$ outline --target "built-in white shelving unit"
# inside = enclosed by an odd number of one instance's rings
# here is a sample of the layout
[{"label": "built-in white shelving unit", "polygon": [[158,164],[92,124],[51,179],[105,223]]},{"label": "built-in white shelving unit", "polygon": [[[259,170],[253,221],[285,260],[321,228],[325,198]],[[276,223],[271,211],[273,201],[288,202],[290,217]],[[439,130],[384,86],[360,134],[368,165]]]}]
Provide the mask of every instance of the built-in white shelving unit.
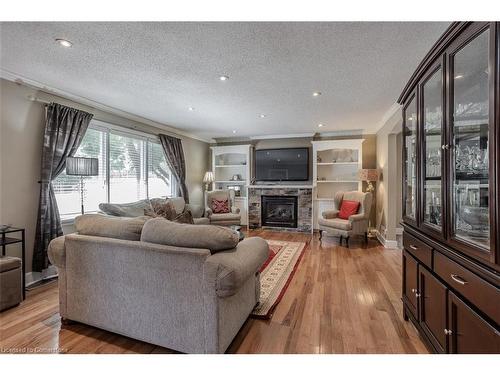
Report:
[{"label": "built-in white shelving unit", "polygon": [[247,225],[248,221],[247,207],[248,199],[248,191],[247,187],[250,182],[251,176],[251,171],[252,145],[236,145],[232,146],[215,146],[211,147],[212,155],[212,170],[214,174],[215,181],[212,185],[214,189],[235,189],[235,206],[239,208],[241,213],[241,221],[242,225]]},{"label": "built-in white shelving unit", "polygon": [[348,140],[336,140],[312,141],[313,149],[313,211],[314,220],[313,225],[314,229],[318,229],[318,219],[325,210],[333,208],[333,202],[335,193],[339,191],[350,191],[362,189],[362,182],[358,180],[358,172],[362,167],[362,147],[363,139],[350,139]]}]

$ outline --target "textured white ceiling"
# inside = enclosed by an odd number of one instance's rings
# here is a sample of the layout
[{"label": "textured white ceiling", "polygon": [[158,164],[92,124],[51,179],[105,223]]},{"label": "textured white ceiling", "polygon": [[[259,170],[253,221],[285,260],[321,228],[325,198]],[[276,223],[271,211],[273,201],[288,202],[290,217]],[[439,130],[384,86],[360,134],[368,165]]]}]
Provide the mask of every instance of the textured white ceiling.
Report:
[{"label": "textured white ceiling", "polygon": [[[384,115],[392,105],[419,62],[446,28],[448,23],[340,22],[306,23],[162,23],[125,22],[121,23],[16,23],[1,23],[0,65],[2,69],[40,82],[48,86],[208,138],[235,136],[246,136],[316,132],[318,123],[323,123],[322,132],[362,129],[368,132],[374,131]],[[54,42],[54,38],[65,38],[75,43],[71,49],[63,48]],[[219,80],[219,75],[227,75],[231,78],[224,83]],[[314,91],[321,91],[322,95],[316,99],[311,96]]]}]

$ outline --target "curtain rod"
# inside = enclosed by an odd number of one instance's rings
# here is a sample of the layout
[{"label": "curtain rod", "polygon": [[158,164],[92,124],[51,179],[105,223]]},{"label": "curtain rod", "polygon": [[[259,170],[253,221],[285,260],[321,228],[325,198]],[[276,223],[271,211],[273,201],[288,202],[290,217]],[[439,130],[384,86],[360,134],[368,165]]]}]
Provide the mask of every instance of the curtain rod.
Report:
[{"label": "curtain rod", "polygon": [[[93,120],[94,118],[94,120],[109,124],[118,127],[123,128],[156,136],[163,133],[174,137],[179,138],[179,135],[177,134],[159,129],[158,133],[148,131],[144,130],[138,130],[134,127],[132,127],[120,124],[113,123],[107,120],[103,120],[94,114]],[[39,98],[33,95],[29,95],[28,94],[27,99],[33,102],[42,103],[46,106],[52,102],[50,101],[44,100]]]}]

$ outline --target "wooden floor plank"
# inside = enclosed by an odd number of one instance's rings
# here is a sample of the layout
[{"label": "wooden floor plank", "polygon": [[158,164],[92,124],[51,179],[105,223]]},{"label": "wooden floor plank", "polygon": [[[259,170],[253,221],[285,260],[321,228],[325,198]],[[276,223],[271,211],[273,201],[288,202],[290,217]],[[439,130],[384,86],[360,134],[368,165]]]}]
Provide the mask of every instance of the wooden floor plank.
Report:
[{"label": "wooden floor plank", "polygon": [[[317,235],[262,230],[252,230],[246,236],[260,236],[267,239],[306,242],[304,255],[290,285],[270,320],[248,319],[228,349],[228,353],[428,353],[413,326],[403,320],[401,296],[401,251],[384,249],[374,238],[367,244],[361,241],[352,240],[349,248],[340,245],[337,239],[325,236],[321,242]],[[170,353],[174,351],[81,324],[62,325],[58,312],[58,296],[57,281],[34,289],[27,293],[27,299],[19,306],[0,313],[0,348],[2,352],[83,353]]]}]

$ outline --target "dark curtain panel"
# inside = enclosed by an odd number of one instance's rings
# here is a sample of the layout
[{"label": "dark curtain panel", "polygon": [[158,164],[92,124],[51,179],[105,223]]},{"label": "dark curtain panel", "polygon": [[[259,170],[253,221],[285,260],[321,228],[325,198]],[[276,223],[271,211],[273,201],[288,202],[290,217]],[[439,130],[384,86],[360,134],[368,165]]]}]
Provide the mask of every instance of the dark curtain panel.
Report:
[{"label": "dark curtain panel", "polygon": [[78,148],[93,116],[92,114],[55,103],[47,105],[46,114],[46,121],[42,154],[41,177],[38,213],[33,260],[33,271],[39,272],[48,267],[47,247],[51,240],[63,234],[57,204],[52,186],[52,182],[65,168],[67,157],[74,155]]},{"label": "dark curtain panel", "polygon": [[172,172],[178,183],[179,194],[183,197],[186,203],[189,203],[189,197],[187,188],[185,180],[186,176],[185,162],[182,144],[180,139],[166,135],[160,133],[159,137],[161,144],[163,148],[166,160]]}]

